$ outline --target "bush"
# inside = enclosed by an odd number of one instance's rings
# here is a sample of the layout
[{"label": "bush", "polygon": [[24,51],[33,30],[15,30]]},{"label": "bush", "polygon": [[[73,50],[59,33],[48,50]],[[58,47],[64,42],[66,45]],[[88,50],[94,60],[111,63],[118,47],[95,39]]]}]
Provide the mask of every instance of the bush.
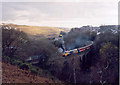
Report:
[{"label": "bush", "polygon": [[38,74],[38,71],[34,68],[33,69],[32,67],[31,72],[36,75]]},{"label": "bush", "polygon": [[25,63],[24,63],[20,65],[20,69],[27,70],[29,69],[29,65]]},{"label": "bush", "polygon": [[10,58],[7,56],[3,56],[2,59],[2,61],[7,62],[5,63],[10,63]]},{"label": "bush", "polygon": [[22,61],[18,60],[16,60],[15,63],[18,67],[19,66],[22,64]]},{"label": "bush", "polygon": [[13,65],[17,65],[15,63],[15,60],[14,59],[10,59],[10,63]]}]

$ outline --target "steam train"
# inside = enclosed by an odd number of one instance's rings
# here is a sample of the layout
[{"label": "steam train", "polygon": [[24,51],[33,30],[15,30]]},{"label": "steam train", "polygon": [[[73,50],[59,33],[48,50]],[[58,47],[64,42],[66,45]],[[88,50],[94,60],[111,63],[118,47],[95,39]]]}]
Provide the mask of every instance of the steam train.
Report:
[{"label": "steam train", "polygon": [[[62,53],[63,57],[73,54],[78,53],[84,52],[86,50],[91,49],[89,48],[93,45],[93,41],[86,41],[89,42],[89,45],[87,45],[83,47],[78,48],[66,51],[64,51]],[[60,33],[59,37],[62,38],[63,41],[63,35],[61,34]],[[63,49],[65,50],[65,47],[63,42]],[[88,44],[87,42],[86,44]]]},{"label": "steam train", "polygon": [[63,52],[63,54],[62,54],[64,57],[72,54],[79,53],[80,53],[86,50],[91,49],[89,48],[93,45],[93,41],[92,43],[86,46],[75,49]]}]

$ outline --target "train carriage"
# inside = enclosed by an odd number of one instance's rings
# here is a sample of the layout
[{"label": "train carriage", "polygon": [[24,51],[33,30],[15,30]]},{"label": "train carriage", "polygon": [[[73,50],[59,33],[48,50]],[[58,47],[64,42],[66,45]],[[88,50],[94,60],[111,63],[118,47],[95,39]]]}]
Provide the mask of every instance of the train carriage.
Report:
[{"label": "train carriage", "polygon": [[67,51],[66,50],[63,54],[63,56],[66,56],[77,53],[80,53],[86,50],[90,49],[90,48],[93,44],[93,42],[90,42],[92,43],[88,45],[83,47],[71,50]]}]

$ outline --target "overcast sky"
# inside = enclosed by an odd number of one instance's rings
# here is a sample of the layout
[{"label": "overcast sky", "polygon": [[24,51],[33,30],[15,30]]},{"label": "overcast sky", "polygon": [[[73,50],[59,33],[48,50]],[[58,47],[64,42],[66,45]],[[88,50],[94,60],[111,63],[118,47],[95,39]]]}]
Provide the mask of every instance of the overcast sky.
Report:
[{"label": "overcast sky", "polygon": [[[110,25],[114,24],[118,24],[118,3],[116,2],[111,1],[111,2],[98,2],[94,0],[93,2],[56,2],[3,2],[2,5],[2,18],[3,22],[10,23],[20,24],[31,25],[45,26],[60,27],[79,27],[85,25],[89,25],[98,26],[102,24]],[[35,0],[31,0],[33,1]]]}]

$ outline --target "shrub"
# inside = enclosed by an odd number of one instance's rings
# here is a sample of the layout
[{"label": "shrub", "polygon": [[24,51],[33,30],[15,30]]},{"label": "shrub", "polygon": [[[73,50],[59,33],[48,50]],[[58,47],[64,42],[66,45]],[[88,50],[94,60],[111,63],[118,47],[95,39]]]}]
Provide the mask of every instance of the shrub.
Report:
[{"label": "shrub", "polygon": [[27,70],[29,69],[29,65],[25,63],[24,63],[20,65],[20,69]]},{"label": "shrub", "polygon": [[22,61],[18,60],[16,60],[15,63],[18,67],[19,66],[22,64]]},{"label": "shrub", "polygon": [[15,60],[14,59],[10,59],[10,63],[13,65],[17,65],[15,63]]},{"label": "shrub", "polygon": [[33,69],[32,67],[31,72],[36,75],[38,74],[38,71],[34,68]]},{"label": "shrub", "polygon": [[10,58],[7,56],[3,56],[2,59],[4,62],[9,63],[10,62]]}]

